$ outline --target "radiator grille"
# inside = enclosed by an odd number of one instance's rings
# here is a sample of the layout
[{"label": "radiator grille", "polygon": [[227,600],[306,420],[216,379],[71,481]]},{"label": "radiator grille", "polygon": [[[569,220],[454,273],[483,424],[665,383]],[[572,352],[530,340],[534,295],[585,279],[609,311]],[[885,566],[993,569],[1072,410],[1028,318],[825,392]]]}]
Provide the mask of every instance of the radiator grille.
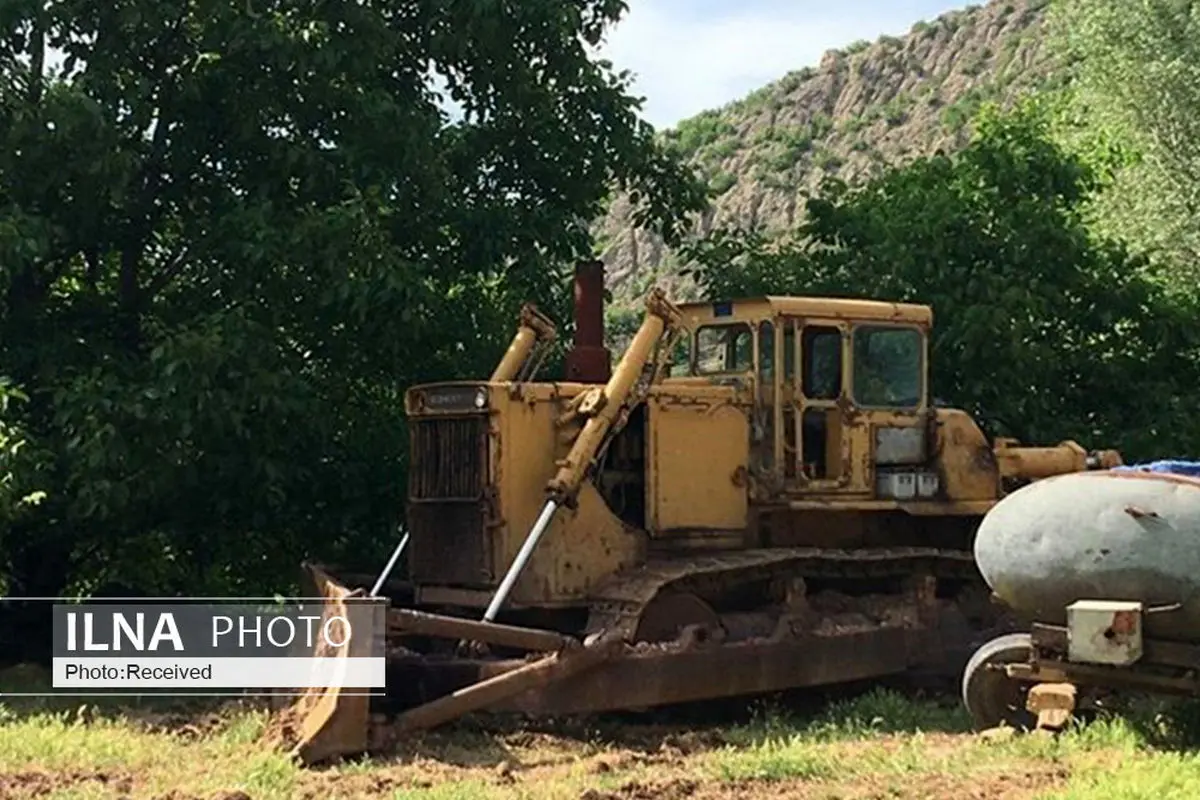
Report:
[{"label": "radiator grille", "polygon": [[487,482],[487,416],[480,415],[462,418],[435,418],[415,419],[410,421],[410,446],[409,497],[413,499],[462,500],[477,500],[481,498]]},{"label": "radiator grille", "polygon": [[492,579],[490,542],[484,520],[486,503],[484,493],[488,483],[488,419],[486,415],[464,417],[429,417],[410,420],[411,440],[407,520],[410,532],[410,569],[413,580],[419,584],[486,588]]},{"label": "radiator grille", "polygon": [[408,523],[412,536],[410,547],[410,568],[412,577],[416,584],[457,586],[475,588],[488,587],[492,580],[491,555],[483,521],[483,502],[444,501],[411,503],[408,508]]}]

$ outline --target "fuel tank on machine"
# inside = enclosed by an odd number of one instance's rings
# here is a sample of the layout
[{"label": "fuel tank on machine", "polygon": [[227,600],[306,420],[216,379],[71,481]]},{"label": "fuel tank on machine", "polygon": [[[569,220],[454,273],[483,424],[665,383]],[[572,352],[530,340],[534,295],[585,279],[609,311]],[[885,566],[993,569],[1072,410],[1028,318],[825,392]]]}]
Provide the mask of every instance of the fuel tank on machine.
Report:
[{"label": "fuel tank on machine", "polygon": [[1148,608],[1170,607],[1151,613],[1145,622],[1148,635],[1200,640],[1200,479],[1153,469],[1129,469],[1068,474],[1034,482],[1003,498],[984,518],[976,536],[975,555],[979,569],[995,595],[1023,618],[1053,624],[1065,624],[1065,607],[1079,599],[1142,601]]}]

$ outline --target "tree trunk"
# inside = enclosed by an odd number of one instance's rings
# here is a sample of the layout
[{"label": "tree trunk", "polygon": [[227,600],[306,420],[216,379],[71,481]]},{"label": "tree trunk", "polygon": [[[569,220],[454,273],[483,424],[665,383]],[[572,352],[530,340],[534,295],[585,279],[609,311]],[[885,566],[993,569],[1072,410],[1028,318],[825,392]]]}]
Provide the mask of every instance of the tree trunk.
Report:
[{"label": "tree trunk", "polygon": [[[36,538],[39,532],[44,533],[47,529],[26,525],[15,525],[6,533],[9,540],[8,598],[58,598],[66,590],[70,577],[70,540],[68,536],[53,535],[49,538]],[[0,615],[0,664],[29,663],[49,664],[52,652],[52,602],[47,600],[26,601],[4,600],[4,611]]]}]

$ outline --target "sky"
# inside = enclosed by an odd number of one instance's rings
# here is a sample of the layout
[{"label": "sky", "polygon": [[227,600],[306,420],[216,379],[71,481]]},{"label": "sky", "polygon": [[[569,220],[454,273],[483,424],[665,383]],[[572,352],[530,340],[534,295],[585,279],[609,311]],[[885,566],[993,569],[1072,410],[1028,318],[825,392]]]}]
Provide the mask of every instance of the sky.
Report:
[{"label": "sky", "polygon": [[666,128],[705,109],[719,107],[795,70],[817,64],[825,51],[845,46],[859,39],[872,41],[883,35],[904,35],[915,23],[970,4],[948,0],[627,0],[629,12],[610,32],[600,52],[618,70],[629,70],[636,75],[632,93],[646,98],[642,115],[657,128]]}]

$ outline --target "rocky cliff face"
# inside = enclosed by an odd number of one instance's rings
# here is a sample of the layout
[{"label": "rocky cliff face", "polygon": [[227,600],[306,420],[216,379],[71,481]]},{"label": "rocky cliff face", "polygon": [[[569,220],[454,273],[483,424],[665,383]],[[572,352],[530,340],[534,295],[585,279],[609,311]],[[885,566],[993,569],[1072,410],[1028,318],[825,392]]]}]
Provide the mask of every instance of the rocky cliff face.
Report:
[{"label": "rocky cliff face", "polygon": [[[852,182],[883,166],[901,163],[907,158],[959,147],[968,137],[967,122],[984,101],[1009,99],[1044,82],[1051,72],[1040,34],[1046,0],[995,0],[984,6],[976,6],[915,25],[905,38],[886,37],[826,53],[818,67],[799,70],[721,109],[701,113],[662,135],[711,186],[712,209],[695,221],[695,232],[703,234],[716,225],[758,226],[779,233],[792,229],[804,212],[803,193],[831,174]],[[679,260],[655,237],[630,225],[628,200],[619,196],[595,227],[617,308],[636,301],[654,281],[669,287],[677,299],[689,299],[696,293],[687,280],[678,276]]]}]

